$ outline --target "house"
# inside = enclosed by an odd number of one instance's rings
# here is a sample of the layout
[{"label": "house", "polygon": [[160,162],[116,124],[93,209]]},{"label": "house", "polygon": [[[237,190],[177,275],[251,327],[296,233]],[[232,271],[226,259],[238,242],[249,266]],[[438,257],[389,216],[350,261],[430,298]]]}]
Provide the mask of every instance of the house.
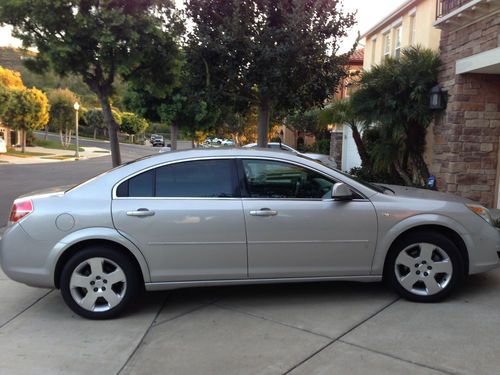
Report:
[{"label": "house", "polygon": [[11,129],[0,122],[0,138],[1,138],[6,142],[6,146],[9,147],[12,145]]},{"label": "house", "polygon": [[500,171],[499,167],[500,107],[500,0],[434,0],[437,11],[434,27],[441,32],[440,45],[441,56],[444,66],[439,77],[440,86],[447,98],[446,113],[434,127],[434,143],[432,157],[431,172],[437,176],[439,190],[452,192],[464,197],[479,201],[486,206],[500,208],[499,189]]},{"label": "house", "polygon": [[[408,0],[365,33],[362,37],[365,41],[365,55],[363,67],[364,70],[370,70],[372,66],[379,64],[387,57],[399,58],[402,49],[412,46],[419,46],[437,51],[439,51],[441,31],[433,26],[436,19],[436,0]],[[431,125],[427,132],[424,159],[429,167],[432,164],[434,136],[433,125]]]},{"label": "house", "polygon": [[[344,171],[350,171],[352,168],[361,166],[361,160],[349,126],[340,124],[334,124],[331,128],[330,154],[336,162],[337,166]],[[334,98],[336,100],[340,100],[349,98],[355,88],[354,84],[362,71],[364,62],[364,49],[362,48],[353,52],[349,59],[348,65],[346,69],[350,75],[342,81],[338,90]]]}]

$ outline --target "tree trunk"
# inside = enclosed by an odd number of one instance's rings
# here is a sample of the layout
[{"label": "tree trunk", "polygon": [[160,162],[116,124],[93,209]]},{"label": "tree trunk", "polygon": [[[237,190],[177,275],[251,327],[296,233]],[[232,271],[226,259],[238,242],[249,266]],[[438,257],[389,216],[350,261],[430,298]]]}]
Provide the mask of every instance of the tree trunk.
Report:
[{"label": "tree trunk", "polygon": [[370,157],[365,147],[360,133],[356,125],[351,125],[352,132],[353,138],[354,140],[362,163],[362,167],[368,169],[371,173],[372,169],[372,165]]},{"label": "tree trunk", "polygon": [[262,99],[259,105],[258,110],[258,128],[257,147],[267,147],[268,139],[269,117],[269,101],[266,99]]},{"label": "tree trunk", "polygon": [[396,170],[400,176],[404,181],[407,186],[411,186],[412,184],[411,178],[408,175],[401,167],[398,163],[394,163],[394,166]]},{"label": "tree trunk", "polygon": [[178,125],[174,123],[172,123],[171,126],[171,151],[176,151],[177,149],[177,141],[178,129]]},{"label": "tree trunk", "polygon": [[22,140],[21,138],[22,148],[22,153],[25,153],[26,143],[26,133],[25,129],[21,129],[21,136]]},{"label": "tree trunk", "polygon": [[61,146],[64,147],[64,143],[65,143],[63,135],[63,132],[61,128],[59,131]]},{"label": "tree trunk", "polygon": [[93,135],[93,139],[96,140],[97,131],[97,127],[94,127]]},{"label": "tree trunk", "polygon": [[111,150],[112,162],[113,167],[119,166],[122,162],[121,160],[120,147],[118,137],[118,125],[114,119],[112,112],[110,103],[108,97],[101,97],[99,98],[103,112],[103,116],[105,121],[108,126],[110,146]]},{"label": "tree trunk", "polygon": [[421,182],[425,184],[426,184],[428,179],[430,175],[428,168],[422,155],[421,154],[417,154],[412,157],[412,158],[417,170],[420,177],[422,181]]}]

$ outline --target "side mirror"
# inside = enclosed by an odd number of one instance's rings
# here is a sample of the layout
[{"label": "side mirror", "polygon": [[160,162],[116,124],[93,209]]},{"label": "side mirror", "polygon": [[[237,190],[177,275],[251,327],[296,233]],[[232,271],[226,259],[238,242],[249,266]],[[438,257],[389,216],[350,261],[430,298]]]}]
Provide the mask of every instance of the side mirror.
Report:
[{"label": "side mirror", "polygon": [[349,200],[353,199],[353,193],[347,185],[343,183],[335,183],[332,188],[332,194],[331,196],[333,200],[342,201]]}]

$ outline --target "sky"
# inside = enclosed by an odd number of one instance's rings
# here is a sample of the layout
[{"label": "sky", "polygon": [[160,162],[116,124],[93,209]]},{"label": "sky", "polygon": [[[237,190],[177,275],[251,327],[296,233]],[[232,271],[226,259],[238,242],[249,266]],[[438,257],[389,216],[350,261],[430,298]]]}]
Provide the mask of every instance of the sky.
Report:
[{"label": "sky", "polygon": [[[342,41],[340,52],[347,52],[352,46],[356,39],[358,32],[362,34],[368,30],[386,16],[390,14],[394,10],[407,1],[408,0],[343,0],[345,11],[357,11],[357,19],[358,23],[352,28],[348,37]],[[18,47],[21,45],[20,41],[11,37],[11,28],[7,26],[0,28],[0,46],[11,46]],[[175,2],[180,2],[179,0]]]}]

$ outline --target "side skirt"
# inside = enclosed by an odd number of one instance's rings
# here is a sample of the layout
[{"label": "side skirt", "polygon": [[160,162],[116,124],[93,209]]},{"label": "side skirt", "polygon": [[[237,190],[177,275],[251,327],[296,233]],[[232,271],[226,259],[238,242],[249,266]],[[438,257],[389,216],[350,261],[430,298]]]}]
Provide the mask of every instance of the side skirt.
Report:
[{"label": "side skirt", "polygon": [[191,287],[202,287],[219,286],[240,285],[263,284],[286,283],[293,283],[337,281],[373,282],[377,282],[382,280],[382,275],[371,275],[369,276],[347,276],[325,277],[284,278],[249,279],[223,280],[211,280],[189,281],[159,282],[145,283],[145,290],[150,291],[170,290]]}]

